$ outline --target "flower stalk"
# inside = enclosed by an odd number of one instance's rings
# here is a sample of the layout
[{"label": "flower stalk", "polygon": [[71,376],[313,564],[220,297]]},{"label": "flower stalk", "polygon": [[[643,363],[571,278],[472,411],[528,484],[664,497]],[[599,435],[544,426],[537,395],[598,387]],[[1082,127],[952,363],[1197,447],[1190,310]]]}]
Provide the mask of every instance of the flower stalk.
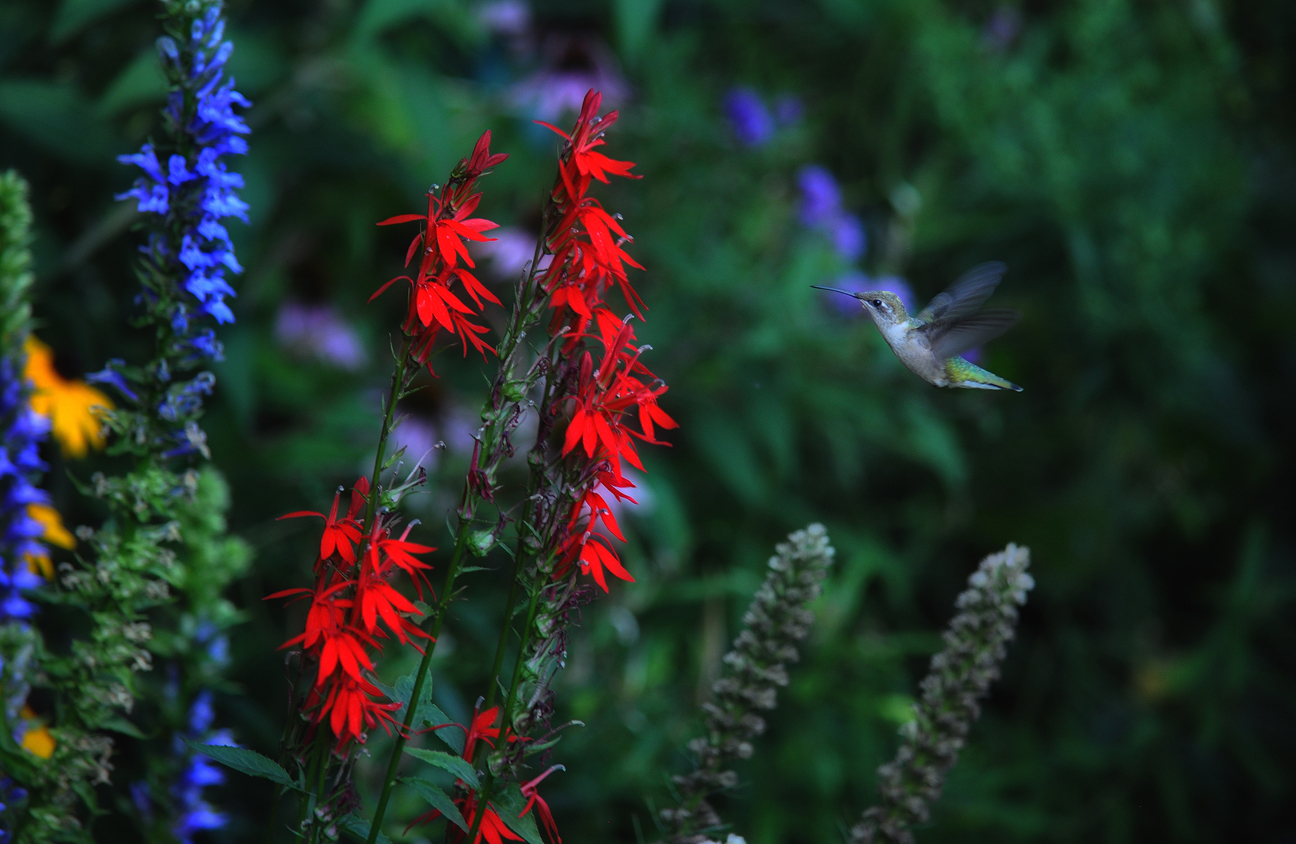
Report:
[{"label": "flower stalk", "polygon": [[813,524],[790,535],[786,543],[780,543],[768,564],[770,570],[743,618],[744,628],[734,640],[732,650],[724,656],[725,674],[712,685],[713,700],[704,704],[707,732],[687,744],[697,760],[692,773],[672,777],[679,796],[679,807],[662,809],[659,813],[671,844],[701,844],[722,828],[722,820],[710,802],[711,795],[737,786],[738,775],[726,766],[738,759],[749,759],[754,751],[751,740],[765,731],[765,719],[757,712],[776,708],[777,688],[788,684],[786,664],[799,658],[797,644],[807,636],[814,616],[808,606],[821,594],[821,584],[836,555],[822,524]]},{"label": "flower stalk", "polygon": [[890,844],[914,844],[912,826],[928,822],[931,804],[939,799],[947,772],[955,763],[992,682],[998,678],[1008,643],[1014,638],[1019,606],[1023,606],[1035,582],[1028,572],[1029,549],[1009,544],[1004,551],[986,557],[969,579],[969,588],[959,595],[955,606],[960,610],[944,633],[945,648],[932,658],[928,675],[921,683],[922,697],[914,706],[914,719],[901,726],[902,744],[894,759],[878,768],[880,799],[878,804],[865,811],[860,822],[850,831],[850,841],[859,844],[880,841]]}]

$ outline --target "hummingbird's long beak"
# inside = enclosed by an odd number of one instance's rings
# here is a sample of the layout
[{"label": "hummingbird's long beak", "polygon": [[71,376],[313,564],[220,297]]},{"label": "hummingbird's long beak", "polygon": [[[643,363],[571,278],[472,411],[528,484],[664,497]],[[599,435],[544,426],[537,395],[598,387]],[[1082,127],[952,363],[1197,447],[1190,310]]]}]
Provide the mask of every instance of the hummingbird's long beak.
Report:
[{"label": "hummingbird's long beak", "polygon": [[812,289],[818,289],[836,292],[856,298],[859,297],[853,292],[847,291],[835,288],[811,285]]}]

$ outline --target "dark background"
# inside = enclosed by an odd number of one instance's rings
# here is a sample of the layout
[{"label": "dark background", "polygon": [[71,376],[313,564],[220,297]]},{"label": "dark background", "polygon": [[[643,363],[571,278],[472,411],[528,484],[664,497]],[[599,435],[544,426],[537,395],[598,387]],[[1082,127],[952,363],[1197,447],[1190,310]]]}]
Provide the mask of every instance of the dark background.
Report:
[{"label": "dark background", "polygon": [[[566,841],[653,839],[651,806],[667,800],[666,776],[687,765],[682,744],[700,728],[696,709],[776,540],[813,519],[825,522],[839,552],[804,658],[723,813],[752,844],[834,841],[865,806],[956,595],[979,558],[1012,540],[1032,547],[1036,585],[1005,668],[922,842],[1296,842],[1296,637],[1291,485],[1296,254],[1291,45],[1296,38],[1296,5],[1195,0],[988,3],[915,0],[537,2],[510,28],[506,5],[407,0],[233,3],[228,6],[238,88],[253,100],[251,154],[234,165],[246,176],[251,225],[231,225],[244,273],[205,429],[233,489],[232,528],[256,547],[255,571],[230,596],[246,609],[218,719],[246,744],[272,752],[285,714],[279,645],[302,621],[260,596],[308,582],[314,533],[303,523],[272,521],[283,511],[321,508],[372,459],[398,294],[365,306],[369,293],[398,270],[408,232],[375,228],[376,220],[413,210],[485,128],[512,157],[484,182],[483,215],[528,232],[553,172],[554,136],[529,124],[563,90],[600,84],[623,113],[608,150],[646,178],[597,190],[635,236],[652,369],[672,386],[661,404],[682,423],[669,448],[646,448],[646,503],[624,519],[631,532],[623,555],[635,578],[586,610],[560,688],[560,715],[585,720],[554,752],[568,770],[545,783]],[[114,160],[160,129],[161,78],[153,69],[156,8],[133,0],[6,0],[0,7],[0,166],[18,168],[34,186],[38,329],[69,376],[144,355],[143,338],[127,327],[134,287],[129,208],[111,199],[134,175]],[[1023,323],[987,348],[981,363],[1027,388],[1020,394],[935,390],[904,371],[868,324],[808,288],[850,271],[825,237],[798,222],[798,171],[812,162],[830,169],[870,239],[858,272],[903,276],[923,300],[977,261],[1000,258],[1011,268],[993,303],[1021,308]],[[427,494],[409,504],[419,540],[445,545],[444,514],[460,483],[489,365],[451,352],[436,358],[440,378],[410,402],[409,442],[445,440]],[[459,718],[483,689],[507,569],[493,556],[452,618],[436,659],[436,699]],[[723,105],[735,85],[798,101],[802,113],[756,147],[738,142]],[[214,841],[246,841],[263,822],[267,793],[234,774],[213,801],[235,819]],[[104,458],[65,465],[55,455],[50,483],[71,524],[95,520],[67,479],[88,476]],[[285,309],[324,314],[305,337],[287,337]],[[331,347],[351,331],[368,358],[362,365]],[[485,271],[504,296],[514,275],[501,259]],[[423,808],[398,800],[395,834]],[[390,647],[389,678],[409,663]],[[377,764],[360,772],[370,794]]]}]

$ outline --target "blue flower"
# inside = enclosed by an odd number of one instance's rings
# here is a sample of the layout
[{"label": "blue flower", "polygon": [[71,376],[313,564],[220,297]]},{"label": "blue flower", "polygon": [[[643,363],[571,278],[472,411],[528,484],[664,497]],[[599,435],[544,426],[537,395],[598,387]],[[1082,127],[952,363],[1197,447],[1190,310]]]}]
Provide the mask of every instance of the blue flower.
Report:
[{"label": "blue flower", "polygon": [[[120,157],[121,162],[137,166],[143,173],[132,188],[118,197],[136,199],[139,212],[149,214],[154,228],[145,253],[160,277],[167,278],[192,297],[198,310],[220,323],[233,322],[234,316],[224,299],[235,295],[223,272],[242,273],[222,218],[234,217],[247,222],[247,205],[235,193],[245,185],[240,174],[228,171],[222,156],[247,153],[247,124],[233,109],[251,105],[224,76],[224,68],[234,46],[223,39],[225,22],[221,17],[221,3],[212,3],[190,26],[187,38],[179,44],[169,36],[158,39],[158,50],[172,86],[164,112],[174,149],[163,166],[153,145],[146,143],[139,153]],[[185,311],[178,320],[172,313],[171,325],[178,334],[190,328],[188,312],[181,303],[176,309]],[[195,345],[189,352],[199,351],[204,347]],[[157,296],[145,294],[149,302]]]},{"label": "blue flower", "polygon": [[798,173],[798,184],[802,193],[800,216],[803,224],[809,227],[820,227],[827,223],[841,211],[841,196],[837,181],[827,169],[817,165],[807,165]]},{"label": "blue flower", "polygon": [[858,216],[846,212],[843,207],[840,188],[835,178],[827,169],[817,165],[807,165],[798,173],[798,182],[801,192],[800,219],[805,226],[826,232],[837,254],[846,262],[854,262],[863,256],[867,246],[867,236],[863,223]]},{"label": "blue flower", "polygon": [[[173,830],[183,844],[191,844],[194,832],[222,828],[227,824],[227,816],[216,811],[203,799],[203,788],[223,783],[225,779],[221,770],[207,758],[191,750],[176,736],[175,753],[182,758],[182,771],[171,791],[176,800],[178,810]],[[215,744],[233,744],[225,731],[210,731],[215,715],[211,693],[203,690],[190,707],[187,737],[196,742]]]},{"label": "blue flower", "polygon": [[27,385],[21,375],[23,362],[8,356],[0,358],[0,497],[0,623],[11,620],[23,621],[33,616],[36,608],[21,593],[41,585],[42,579],[29,569],[23,557],[45,554],[45,548],[39,541],[45,529],[27,513],[27,505],[48,502],[47,494],[36,487],[35,482],[48,466],[39,458],[38,447],[48,431],[48,422],[31,411]]},{"label": "blue flower", "polygon": [[724,109],[732,130],[740,143],[752,147],[761,146],[772,137],[775,129],[774,122],[763,100],[754,90],[744,87],[731,89],[725,99]]}]

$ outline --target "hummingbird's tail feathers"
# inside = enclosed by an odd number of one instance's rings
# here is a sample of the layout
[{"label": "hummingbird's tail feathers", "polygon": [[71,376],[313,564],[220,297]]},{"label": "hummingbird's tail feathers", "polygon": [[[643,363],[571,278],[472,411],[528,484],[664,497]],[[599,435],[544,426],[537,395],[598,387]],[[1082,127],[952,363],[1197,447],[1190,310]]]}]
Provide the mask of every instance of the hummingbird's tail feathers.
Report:
[{"label": "hummingbird's tail feathers", "polygon": [[954,357],[947,361],[946,370],[950,387],[1023,392],[1023,388],[960,357]]}]

